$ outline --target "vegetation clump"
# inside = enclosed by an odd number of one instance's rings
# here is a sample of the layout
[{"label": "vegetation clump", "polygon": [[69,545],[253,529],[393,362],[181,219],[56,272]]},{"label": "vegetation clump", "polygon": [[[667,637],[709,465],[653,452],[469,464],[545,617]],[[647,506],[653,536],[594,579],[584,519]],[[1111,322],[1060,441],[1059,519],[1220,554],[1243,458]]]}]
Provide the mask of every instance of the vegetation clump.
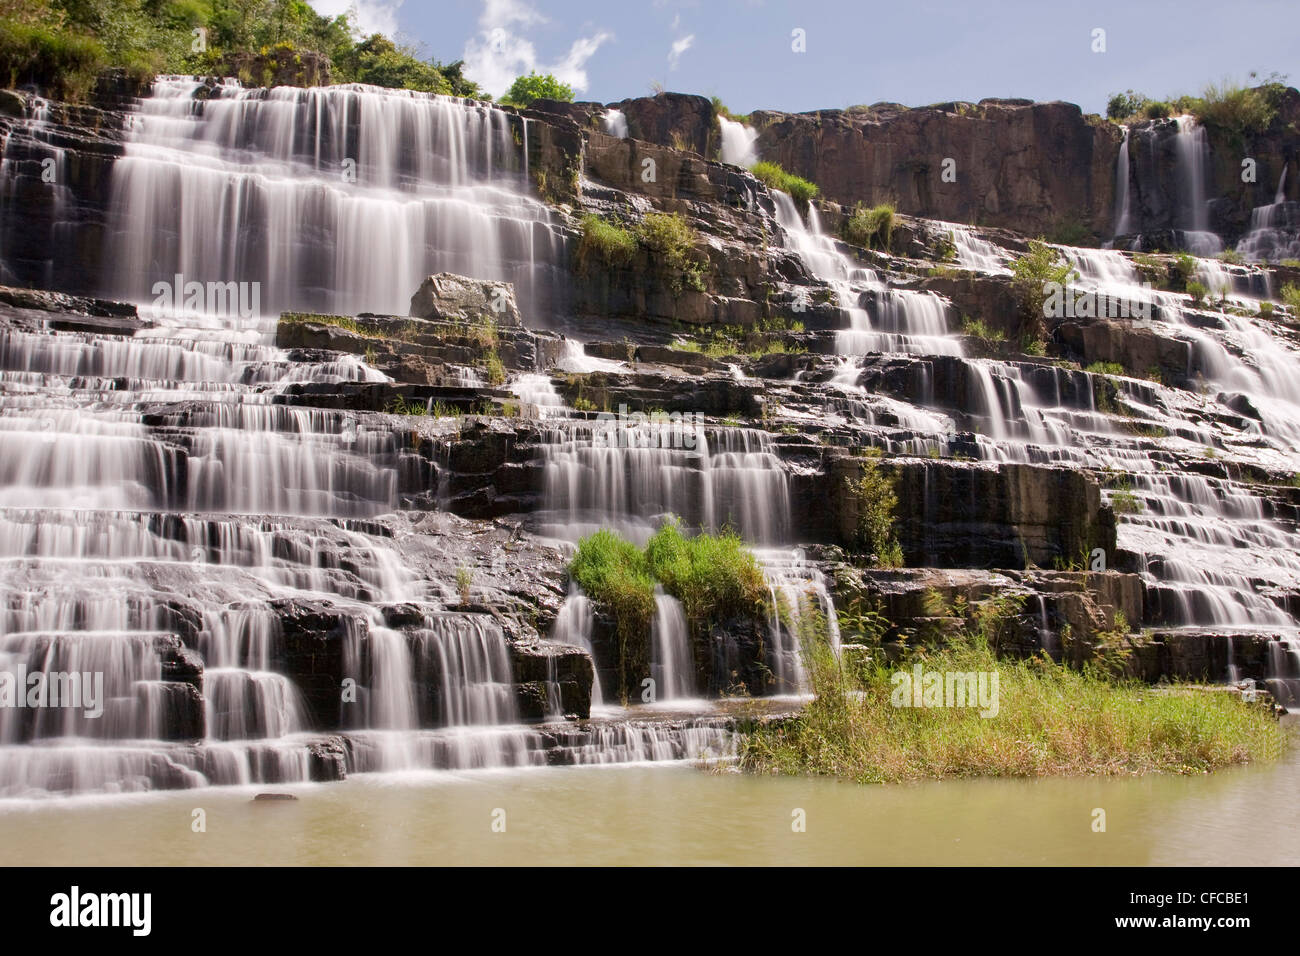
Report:
[{"label": "vegetation clump", "polygon": [[566,102],[573,102],[574,92],[570,86],[559,81],[551,74],[539,75],[531,71],[527,76],[518,76],[501,100],[503,104],[526,108],[537,99],[545,99]]},{"label": "vegetation clump", "polygon": [[841,234],[846,242],[860,247],[888,251],[891,246],[895,217],[895,206],[891,203],[884,203],[868,208],[859,203],[855,208],[853,213],[844,223]]},{"label": "vegetation clump", "polygon": [[1041,240],[1029,240],[1027,252],[1012,262],[1012,286],[1021,305],[1022,314],[1029,324],[1026,335],[1032,342],[1041,342],[1046,336],[1044,307],[1049,295],[1048,286],[1053,284],[1063,287],[1074,277],[1075,271],[1069,262],[1064,259],[1059,250]]},{"label": "vegetation clump", "polygon": [[749,169],[756,177],[770,188],[787,193],[801,206],[805,206],[819,195],[819,187],[810,181],[786,171],[777,163],[764,161],[756,164]]},{"label": "vegetation clump", "polygon": [[[1000,637],[1020,609],[1015,598],[1000,597],[989,601],[938,608],[938,617],[947,623],[942,646],[905,648],[897,665],[888,664],[879,647],[870,645],[869,657],[837,658],[822,633],[804,634],[804,658],[815,696],[797,717],[756,727],[742,744],[741,766],[751,772],[778,774],[817,774],[871,783],[974,776],[1121,775],[1156,772],[1200,773],[1240,763],[1277,758],[1286,744],[1283,732],[1268,709],[1243,703],[1237,696],[1193,687],[1155,689],[1112,674],[1091,663],[1078,670],[1054,663],[1044,655],[1012,661],[997,654]],[[935,706],[933,697],[923,696],[919,707],[910,683],[919,666],[923,675],[938,675],[939,697],[952,689],[954,675],[983,689],[955,706]],[[878,637],[887,629],[874,620],[869,634]]]},{"label": "vegetation clump", "polygon": [[888,568],[903,567],[904,557],[895,532],[896,511],[899,503],[896,491],[897,477],[884,469],[875,457],[867,456],[860,460],[860,475],[855,479],[845,478],[846,489],[856,514],[855,537],[858,547],[873,555],[877,566]]}]

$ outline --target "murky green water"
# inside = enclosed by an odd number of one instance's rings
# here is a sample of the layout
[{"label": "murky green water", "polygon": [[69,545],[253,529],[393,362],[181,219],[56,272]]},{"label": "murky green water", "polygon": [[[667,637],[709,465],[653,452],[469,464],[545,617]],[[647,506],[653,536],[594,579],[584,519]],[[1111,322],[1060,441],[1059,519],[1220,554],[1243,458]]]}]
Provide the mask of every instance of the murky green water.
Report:
[{"label": "murky green water", "polygon": [[[874,788],[814,779],[760,778],[731,773],[709,773],[683,766],[646,766],[356,778],[341,784],[296,788],[297,801],[252,802],[253,790],[218,789],[149,795],[6,805],[0,808],[0,862],[7,864],[209,864],[907,864],[1293,864],[1300,859],[1300,755],[1294,747],[1282,763],[1203,776],[1021,781],[978,780]],[[1106,810],[1106,832],[1092,832],[1094,808]],[[206,814],[206,833],[192,832],[193,810]],[[806,832],[792,832],[792,812],[806,813]]]}]

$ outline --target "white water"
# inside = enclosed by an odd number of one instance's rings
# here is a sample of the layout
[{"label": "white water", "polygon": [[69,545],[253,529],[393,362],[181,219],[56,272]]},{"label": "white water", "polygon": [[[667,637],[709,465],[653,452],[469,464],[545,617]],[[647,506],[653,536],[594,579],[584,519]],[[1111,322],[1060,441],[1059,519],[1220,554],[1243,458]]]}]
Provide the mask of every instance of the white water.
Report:
[{"label": "white water", "polygon": [[695,697],[694,660],[686,617],[680,602],[657,587],[655,595],[656,608],[651,631],[651,676],[655,683],[657,698],[661,701]]},{"label": "white water", "polygon": [[1177,158],[1177,175],[1181,200],[1175,224],[1184,231],[1184,243],[1189,251],[1199,256],[1216,255],[1222,248],[1222,242],[1209,228],[1208,187],[1210,172],[1210,160],[1208,139],[1204,128],[1190,115],[1176,117],[1177,131],[1175,146]]},{"label": "white water", "polygon": [[363,311],[407,315],[410,298],[425,276],[443,271],[513,282],[525,312],[546,298],[549,264],[558,261],[563,243],[548,208],[526,192],[521,121],[493,106],[426,94],[353,85],[303,89],[245,90],[226,82],[204,102],[192,98],[199,82],[164,76],[131,121],[125,155],[114,164],[107,245],[115,252],[106,292],[115,298],[151,304],[155,283],[175,281],[258,283],[263,313],[293,310],[354,314]]},{"label": "white water", "polygon": [[620,110],[611,108],[606,110],[602,115],[602,123],[604,131],[608,134],[620,138],[628,138],[628,124],[625,114]]},{"label": "white water", "polygon": [[722,162],[742,167],[748,169],[757,163],[759,159],[756,150],[757,130],[719,115],[718,120],[720,131],[720,158]]}]

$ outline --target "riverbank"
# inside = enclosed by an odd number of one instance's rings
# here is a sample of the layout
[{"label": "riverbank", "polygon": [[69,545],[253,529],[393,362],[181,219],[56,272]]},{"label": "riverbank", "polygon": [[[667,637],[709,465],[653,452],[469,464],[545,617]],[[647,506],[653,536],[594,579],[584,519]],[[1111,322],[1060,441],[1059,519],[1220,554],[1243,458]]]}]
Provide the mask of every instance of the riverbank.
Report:
[{"label": "riverbank", "polygon": [[742,745],[741,766],[755,773],[826,775],[869,784],[973,776],[1020,777],[1205,773],[1234,765],[1277,760],[1287,746],[1287,736],[1268,703],[1245,703],[1239,695],[1204,685],[1149,686],[1114,678],[1093,667],[1081,671],[1060,666],[1043,657],[1020,660],[998,659],[982,635],[959,635],[945,648],[918,651],[903,665],[887,665],[880,656],[839,659],[823,646],[809,656],[808,667],[817,694],[801,713],[787,719],[759,724]]}]

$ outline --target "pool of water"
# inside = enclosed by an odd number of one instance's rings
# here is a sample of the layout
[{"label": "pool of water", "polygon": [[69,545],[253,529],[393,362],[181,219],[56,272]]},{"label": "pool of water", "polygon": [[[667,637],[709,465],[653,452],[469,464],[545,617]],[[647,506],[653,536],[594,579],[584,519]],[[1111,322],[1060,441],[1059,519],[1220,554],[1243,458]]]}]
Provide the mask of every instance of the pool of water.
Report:
[{"label": "pool of water", "polygon": [[[219,788],[154,794],[7,803],[0,807],[0,864],[149,865],[696,864],[964,865],[987,864],[1193,865],[1294,864],[1300,857],[1300,753],[1294,745],[1280,763],[1197,776],[949,781],[909,785],[863,786],[823,779],[758,777],[676,764],[356,777],[342,783],[291,788],[298,800],[253,801],[256,789]],[[1096,809],[1105,810],[1105,833],[1092,830]],[[195,811],[201,810],[207,831],[194,832]],[[799,810],[807,830],[792,829]]]}]

